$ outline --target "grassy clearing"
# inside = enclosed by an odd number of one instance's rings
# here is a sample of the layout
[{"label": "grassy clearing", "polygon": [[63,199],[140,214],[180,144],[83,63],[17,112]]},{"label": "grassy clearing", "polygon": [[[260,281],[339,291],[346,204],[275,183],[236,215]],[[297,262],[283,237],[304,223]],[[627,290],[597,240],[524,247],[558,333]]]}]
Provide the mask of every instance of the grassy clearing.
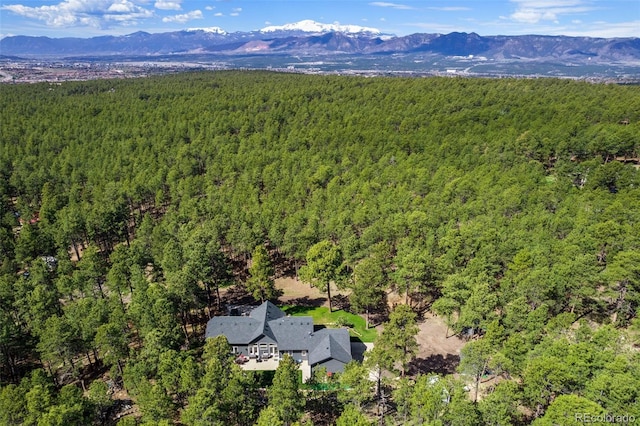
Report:
[{"label": "grassy clearing", "polygon": [[312,316],[315,325],[323,325],[330,328],[345,326],[349,327],[350,335],[358,338],[363,342],[373,342],[377,336],[377,332],[375,328],[366,329],[366,323],[363,317],[341,310],[330,312],[327,307],[312,307],[290,306],[286,306],[281,308],[284,312],[293,316]]}]

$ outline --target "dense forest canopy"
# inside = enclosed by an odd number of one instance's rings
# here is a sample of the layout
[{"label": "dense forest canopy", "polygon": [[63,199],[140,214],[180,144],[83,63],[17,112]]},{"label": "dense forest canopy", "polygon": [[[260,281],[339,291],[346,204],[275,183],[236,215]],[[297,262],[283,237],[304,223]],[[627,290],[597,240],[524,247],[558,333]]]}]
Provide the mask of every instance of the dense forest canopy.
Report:
[{"label": "dense forest canopy", "polygon": [[[640,294],[640,87],[595,84],[552,79],[358,78],[250,72],[189,73],[143,79],[0,86],[0,384],[0,420],[9,424],[78,424],[102,421],[111,404],[103,381],[85,382],[87,368],[106,366],[115,382],[123,382],[146,423],[170,419],[189,424],[211,423],[293,422],[306,410],[303,404],[288,409],[256,397],[259,380],[230,365],[217,341],[202,348],[203,323],[219,302],[219,287],[246,276],[249,258],[259,255],[266,274],[253,267],[249,284],[259,299],[274,296],[267,257],[271,252],[301,268],[323,245],[339,251],[341,263],[330,278],[353,290],[352,308],[363,314],[383,302],[383,292],[396,291],[416,310],[428,309],[446,318],[453,331],[477,336],[464,350],[459,372],[477,382],[489,367],[504,379],[479,401],[470,400],[452,375],[438,380],[423,374],[393,383],[389,422],[464,424],[553,424],[566,412],[640,414],[640,366],[637,341]],[[353,401],[341,391],[334,418],[341,424],[366,424],[365,401]],[[295,392],[309,411],[318,397]],[[284,370],[271,387],[291,388]],[[436,395],[452,395],[447,405]],[[282,419],[282,411],[298,417]]]}]

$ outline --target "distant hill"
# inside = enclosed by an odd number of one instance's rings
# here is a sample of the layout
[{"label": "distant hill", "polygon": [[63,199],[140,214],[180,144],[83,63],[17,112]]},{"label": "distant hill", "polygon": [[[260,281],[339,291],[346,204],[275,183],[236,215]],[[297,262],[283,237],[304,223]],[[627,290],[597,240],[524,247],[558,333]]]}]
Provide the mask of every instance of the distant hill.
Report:
[{"label": "distant hill", "polygon": [[488,60],[561,61],[571,64],[614,64],[627,63],[640,64],[640,38],[601,38],[535,35],[509,36],[481,36],[475,33],[425,34],[414,34],[400,37],[382,34],[374,28],[321,24],[311,21],[303,21],[299,23],[267,28],[258,31],[229,33],[219,28],[190,29],[182,31],[150,34],[145,32],[138,32],[122,36],[104,36],[89,38],[59,38],[20,36],[7,37],[0,40],[0,51],[4,55],[31,57],[48,56],[71,57],[76,56],[153,55],[214,53],[224,55],[268,54],[312,55],[420,53],[446,56],[481,57]]}]

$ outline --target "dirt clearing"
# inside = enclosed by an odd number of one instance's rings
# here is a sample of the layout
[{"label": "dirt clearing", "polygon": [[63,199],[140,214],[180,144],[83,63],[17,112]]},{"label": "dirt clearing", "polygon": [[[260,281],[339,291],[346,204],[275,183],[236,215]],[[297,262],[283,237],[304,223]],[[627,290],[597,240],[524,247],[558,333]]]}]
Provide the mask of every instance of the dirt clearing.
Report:
[{"label": "dirt clearing", "polygon": [[409,372],[412,374],[433,372],[441,374],[453,374],[460,360],[460,350],[464,346],[465,342],[456,336],[452,336],[452,331],[448,329],[442,318],[427,312],[424,315],[424,319],[418,323],[419,331],[417,338],[419,348],[417,356],[410,364]]},{"label": "dirt clearing", "polygon": [[[419,372],[424,373],[434,372],[444,374],[454,373],[460,358],[460,351],[465,342],[456,336],[452,336],[452,331],[448,330],[443,318],[439,317],[427,312],[418,324],[420,333],[416,336],[419,346],[417,357],[410,365],[410,372],[414,374]],[[305,306],[328,306],[327,295],[316,288],[290,277],[276,279],[276,287],[284,292],[279,301],[288,304],[295,304]],[[332,296],[335,305],[337,300],[348,295],[348,291],[340,291],[332,285]]]}]

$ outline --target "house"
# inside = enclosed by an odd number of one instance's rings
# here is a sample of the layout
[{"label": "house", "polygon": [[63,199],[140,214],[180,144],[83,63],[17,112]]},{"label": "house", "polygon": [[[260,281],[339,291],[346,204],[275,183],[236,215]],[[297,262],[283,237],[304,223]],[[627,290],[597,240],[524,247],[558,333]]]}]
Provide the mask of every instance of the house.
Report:
[{"label": "house", "polygon": [[220,316],[211,318],[207,324],[206,337],[210,338],[222,335],[226,337],[234,353],[241,357],[247,357],[255,368],[255,363],[265,362],[261,369],[276,369],[278,360],[288,353],[298,363],[303,371],[303,377],[308,378],[313,369],[325,367],[328,373],[342,372],[346,364],[352,360],[350,337],[347,329],[331,329],[325,328],[315,331],[312,317],[306,316],[293,317],[288,315],[268,300],[244,316]]}]

